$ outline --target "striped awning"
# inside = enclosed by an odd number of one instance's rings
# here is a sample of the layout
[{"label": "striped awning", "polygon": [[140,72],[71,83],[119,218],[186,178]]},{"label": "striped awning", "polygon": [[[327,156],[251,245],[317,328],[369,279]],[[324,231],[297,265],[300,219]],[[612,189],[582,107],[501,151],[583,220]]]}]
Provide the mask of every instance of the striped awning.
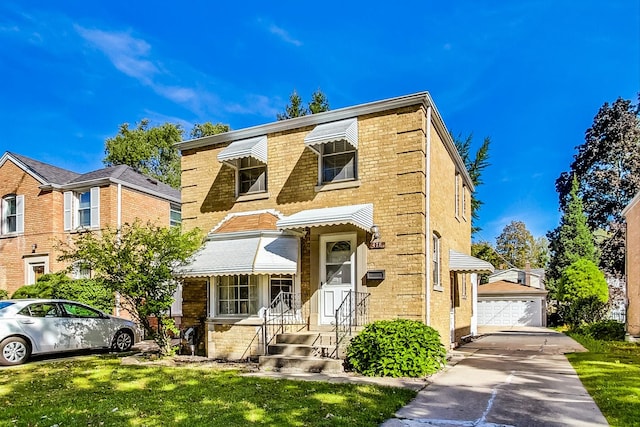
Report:
[{"label": "striped awning", "polygon": [[344,120],[317,125],[305,138],[304,141],[305,145],[317,151],[316,146],[330,142],[345,140],[356,150],[358,147],[358,127],[356,118]]},{"label": "striped awning", "polygon": [[178,274],[183,277],[204,277],[243,274],[293,274],[297,273],[298,245],[299,239],[294,236],[284,235],[280,233],[263,233],[258,234],[254,233],[244,236],[233,235],[229,237],[222,234],[210,236],[201,249],[193,257],[191,263],[182,269]]},{"label": "striped awning", "polygon": [[333,225],[349,224],[369,232],[373,224],[373,204],[360,204],[358,205],[352,205],[336,207],[306,210],[294,214],[283,218],[277,221],[276,226],[281,230],[320,226]]},{"label": "striped awning", "polygon": [[218,155],[218,160],[222,162],[232,162],[236,160],[248,157],[251,157],[263,163],[267,164],[267,135],[235,141],[221,151]]},{"label": "striped awning", "polygon": [[451,250],[449,252],[449,270],[452,271],[464,273],[494,273],[494,266],[488,262],[475,257]]}]

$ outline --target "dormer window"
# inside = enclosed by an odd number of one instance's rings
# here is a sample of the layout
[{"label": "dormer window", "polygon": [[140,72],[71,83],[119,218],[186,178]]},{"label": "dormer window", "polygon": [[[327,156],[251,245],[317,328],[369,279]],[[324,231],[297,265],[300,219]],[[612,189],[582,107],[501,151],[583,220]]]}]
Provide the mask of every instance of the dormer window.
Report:
[{"label": "dormer window", "polygon": [[218,160],[232,167],[236,172],[236,197],[261,193],[266,194],[267,190],[267,135],[248,139],[235,141],[221,151],[218,155]]},{"label": "dormer window", "polygon": [[314,151],[318,156],[319,165],[318,184],[320,185],[345,181],[353,181],[358,179],[357,161],[358,139],[358,127],[356,118],[321,124],[315,127],[305,138],[305,145]]}]

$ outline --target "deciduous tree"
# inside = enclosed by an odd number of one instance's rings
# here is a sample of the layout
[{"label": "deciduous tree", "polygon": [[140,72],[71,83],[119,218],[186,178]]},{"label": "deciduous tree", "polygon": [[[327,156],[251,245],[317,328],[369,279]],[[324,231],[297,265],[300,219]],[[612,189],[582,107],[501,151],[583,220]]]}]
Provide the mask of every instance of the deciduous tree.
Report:
[{"label": "deciduous tree", "polygon": [[[158,345],[162,355],[170,352],[170,330],[176,330],[173,322],[168,316],[169,311],[177,285],[174,279],[176,271],[187,264],[189,258],[201,244],[201,236],[197,229],[182,234],[179,227],[167,228],[137,221],[132,224],[126,224],[119,230],[107,227],[100,233],[82,233],[77,235],[72,243],[60,243],[59,249],[63,254],[58,258],[62,261],[79,262],[91,269],[94,276],[113,292],[118,292],[128,308],[133,307],[132,316],[141,324],[145,331]],[[154,328],[149,320],[154,316],[158,321],[159,328]]]},{"label": "deciduous tree", "polygon": [[578,147],[569,171],[562,173],[556,181],[556,189],[559,195],[561,210],[564,210],[568,202],[574,176],[578,180],[580,192],[583,202],[588,225],[592,230],[603,229],[605,237],[598,245],[602,253],[600,264],[607,273],[617,275],[624,273],[624,230],[621,211],[631,199],[640,189],[640,126],[639,107],[630,101],[619,98],[613,104],[605,103],[600,109],[594,119],[592,126],[586,131],[584,143]]},{"label": "deciduous tree", "polygon": [[520,221],[513,221],[505,226],[502,232],[496,239],[496,252],[510,264],[518,268],[525,268],[527,261],[533,268],[544,267],[547,258],[546,239],[535,239],[524,223]]},{"label": "deciduous tree", "polygon": [[196,123],[190,133],[191,138],[200,138],[204,137],[218,134],[231,131],[231,127],[227,124],[219,123],[214,124],[211,122],[206,122],[202,124]]},{"label": "deciduous tree", "polygon": [[131,130],[128,123],[121,124],[118,134],[114,137],[105,139],[105,157],[102,162],[107,166],[112,166],[124,164],[132,167],[140,172],[176,188],[180,187],[180,155],[174,144],[182,140],[183,130],[179,125],[168,123],[155,127],[149,127],[149,119],[144,119]]}]

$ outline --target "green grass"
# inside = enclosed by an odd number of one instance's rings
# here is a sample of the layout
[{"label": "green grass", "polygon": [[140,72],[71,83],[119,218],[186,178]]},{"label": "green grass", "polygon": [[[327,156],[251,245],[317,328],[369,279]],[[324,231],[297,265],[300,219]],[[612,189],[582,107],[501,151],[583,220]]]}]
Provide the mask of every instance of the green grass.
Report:
[{"label": "green grass", "polygon": [[104,356],[79,360],[28,364],[13,368],[0,368],[0,426],[187,426],[239,426],[258,425],[281,426],[374,426],[379,424],[416,395],[411,390],[363,385],[278,380],[240,376],[238,372],[203,368],[138,365],[121,365],[118,357]]},{"label": "green grass", "polygon": [[640,346],[634,343],[606,341],[601,341],[580,335],[570,334],[572,338],[581,343],[590,352],[568,354],[567,357],[578,374],[582,382],[608,421],[612,426],[640,426]]}]

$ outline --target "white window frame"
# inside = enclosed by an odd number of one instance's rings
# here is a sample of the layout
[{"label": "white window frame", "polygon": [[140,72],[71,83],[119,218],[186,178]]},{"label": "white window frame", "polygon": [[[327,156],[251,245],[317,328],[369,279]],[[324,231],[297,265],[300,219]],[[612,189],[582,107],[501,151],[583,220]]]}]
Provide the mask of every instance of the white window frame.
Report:
[{"label": "white window frame", "polygon": [[[0,234],[5,235],[24,234],[24,195],[8,194],[3,197],[0,204],[0,211],[1,215],[0,220]],[[9,230],[9,217],[15,217],[15,230]],[[12,201],[15,207],[15,213],[11,213],[9,208]]]},{"label": "white window frame", "polygon": [[432,236],[433,253],[432,254],[432,271],[433,289],[435,290],[442,291],[443,289],[442,285],[441,262],[441,247],[440,236],[435,233]]},{"label": "white window frame", "polygon": [[[241,274],[243,275],[216,276],[213,281],[211,296],[212,311],[214,317],[223,318],[240,318],[257,317],[260,309],[261,298],[263,291],[264,284],[261,275]],[[255,289],[255,313],[253,313],[249,310],[245,313],[220,313],[220,303],[223,301],[220,297],[221,282],[232,279],[237,282],[241,276],[248,276],[249,280],[249,293],[251,290],[250,280],[254,279],[256,284]],[[238,298],[227,298],[223,300],[231,302],[234,301],[239,302],[245,300]],[[234,286],[227,286],[230,288],[240,285],[238,283],[234,283]],[[251,296],[246,301],[251,302]]]},{"label": "white window frame", "polygon": [[[74,192],[70,191],[64,192],[63,196],[64,226],[64,231],[69,231],[87,228],[95,229],[100,228],[100,187],[92,187],[88,189],[79,190]],[[89,207],[84,209],[89,209],[90,214],[90,222],[88,226],[80,225],[80,196],[88,192],[90,198]]]},{"label": "white window frame", "polygon": [[[268,187],[267,164],[251,157],[246,157],[237,160],[236,175],[236,195],[239,196],[265,193],[268,191]],[[257,170],[262,170],[262,172],[252,183],[248,190],[243,192],[242,189],[242,177],[243,173],[256,171]],[[264,184],[256,189],[251,190],[258,182],[262,182]],[[244,161],[248,161],[248,164],[243,166]],[[262,177],[262,180],[259,178]]]},{"label": "white window frame", "polygon": [[[318,185],[323,185],[342,182],[357,181],[358,179],[358,149],[353,147],[347,140],[339,140],[322,144],[320,147],[320,151],[318,157]],[[325,158],[349,154],[353,152],[353,177],[339,179],[333,178],[335,179],[324,181]],[[344,150],[334,152],[329,154],[325,154],[325,150],[328,144],[335,144],[337,143],[342,143],[346,146]]]},{"label": "white window frame", "polygon": [[34,268],[37,267],[44,267],[44,275],[49,273],[49,256],[36,256],[34,257],[28,257],[24,258],[25,284],[31,285],[36,283],[36,280]]},{"label": "white window frame", "polygon": [[461,273],[461,298],[466,300],[467,298],[467,273]]},{"label": "white window frame", "polygon": [[455,176],[455,216],[457,219],[460,215],[460,198],[461,200],[460,193],[460,173],[456,171]]},{"label": "white window frame", "polygon": [[[169,220],[169,225],[172,227],[176,226],[180,226],[182,221],[181,214],[181,206],[178,204],[171,203],[170,205]],[[173,216],[174,213],[176,213],[179,215],[179,219],[174,219]]]},{"label": "white window frame", "polygon": [[467,186],[463,183],[462,190],[462,215],[463,219],[467,220],[467,190],[468,192]]}]

